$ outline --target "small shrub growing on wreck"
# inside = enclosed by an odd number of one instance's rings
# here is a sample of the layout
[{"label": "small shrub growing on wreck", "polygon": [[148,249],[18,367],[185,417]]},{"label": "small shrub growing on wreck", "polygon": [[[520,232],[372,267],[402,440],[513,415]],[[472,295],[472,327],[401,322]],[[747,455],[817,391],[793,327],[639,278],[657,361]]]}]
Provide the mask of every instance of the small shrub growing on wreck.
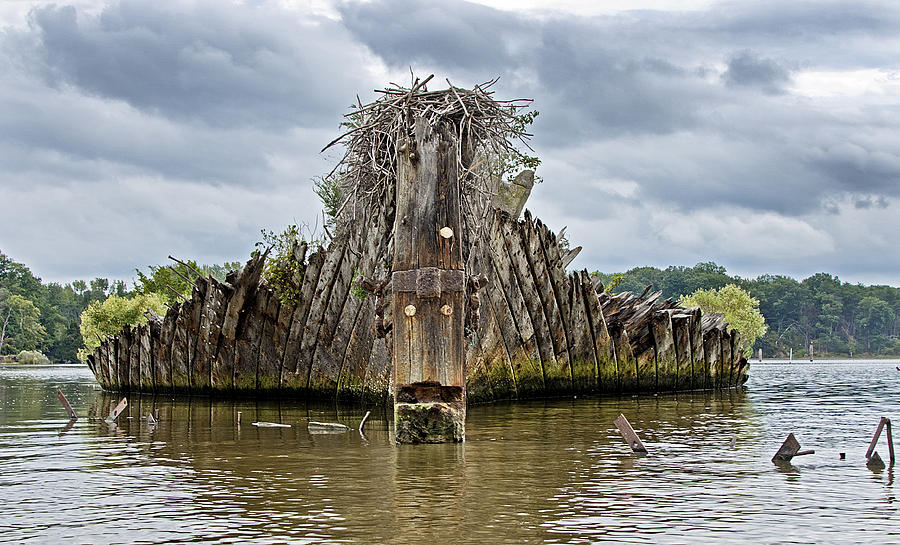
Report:
[{"label": "small shrub growing on wreck", "polygon": [[337,214],[343,201],[342,193],[339,181],[339,175],[336,171],[323,176],[318,176],[313,178],[314,191],[321,201],[326,217],[326,225],[332,228],[335,224]]},{"label": "small shrub growing on wreck", "polygon": [[[537,156],[529,154],[518,147],[511,151],[504,151],[499,154],[498,170],[497,174],[502,177],[506,177],[510,179],[524,169],[536,171],[542,161]],[[510,111],[512,115],[512,120],[509,130],[505,132],[505,136],[511,140],[523,135],[530,136],[529,129],[539,115],[539,111],[535,110],[525,111],[523,107],[510,106]],[[539,183],[543,181],[540,176],[535,176],[535,182]]]},{"label": "small shrub growing on wreck", "polygon": [[[321,246],[325,241],[315,237],[306,225],[290,224],[282,232],[276,233],[270,230],[261,229],[262,241],[256,243],[257,248],[271,248],[263,273],[264,282],[273,289],[276,295],[283,303],[296,304],[300,302],[300,291],[304,274],[307,264],[306,258],[307,250],[311,247]],[[309,237],[304,236],[304,231],[308,233]]]},{"label": "small shrub growing on wreck", "polygon": [[146,293],[129,298],[112,295],[103,302],[97,301],[91,302],[81,315],[80,333],[85,347],[78,351],[78,357],[80,361],[86,361],[87,356],[100,344],[101,340],[109,336],[118,334],[127,324],[132,326],[148,322],[145,312],[150,311],[160,315],[165,314],[166,309],[164,299],[158,293]]},{"label": "small shrub growing on wreck", "polygon": [[729,330],[735,330],[739,332],[744,349],[744,355],[750,357],[753,344],[760,336],[764,335],[768,327],[763,316],[759,310],[759,300],[753,297],[745,290],[734,284],[729,284],[719,289],[699,289],[689,296],[682,296],[679,303],[685,307],[700,307],[703,313],[717,313],[724,314],[724,319],[729,325]]}]

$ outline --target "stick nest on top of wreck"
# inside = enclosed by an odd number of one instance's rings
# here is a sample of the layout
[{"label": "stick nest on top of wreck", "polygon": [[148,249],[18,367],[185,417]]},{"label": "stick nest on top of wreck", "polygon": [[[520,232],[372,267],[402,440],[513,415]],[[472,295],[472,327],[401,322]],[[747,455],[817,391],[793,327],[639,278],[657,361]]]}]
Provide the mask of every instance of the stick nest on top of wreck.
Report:
[{"label": "stick nest on top of wreck", "polygon": [[426,87],[433,75],[421,80],[416,77],[409,88],[394,84],[374,92],[383,96],[365,106],[358,98],[342,125],[347,131],[328,144],[323,151],[341,143],[347,150],[329,176],[336,176],[341,203],[334,216],[339,222],[370,212],[386,193],[393,190],[398,176],[398,153],[405,150],[403,144],[413,133],[416,118],[421,117],[434,127],[443,127],[454,132],[459,143],[457,157],[460,189],[470,213],[480,212],[478,204],[489,201],[502,170],[504,159],[526,157],[512,142],[518,141],[530,150],[527,141],[532,135],[526,132],[528,122],[523,122],[522,110],[530,105],[532,99],[496,100],[492,88],[497,79],[466,89],[453,86],[447,79],[448,89],[430,92]]}]

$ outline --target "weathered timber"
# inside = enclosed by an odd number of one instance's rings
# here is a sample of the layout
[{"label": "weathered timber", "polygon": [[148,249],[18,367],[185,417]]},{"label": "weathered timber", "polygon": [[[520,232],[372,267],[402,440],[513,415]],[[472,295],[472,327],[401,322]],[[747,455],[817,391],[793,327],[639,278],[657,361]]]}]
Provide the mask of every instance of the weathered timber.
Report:
[{"label": "weathered timber", "polygon": [[70,420],[77,420],[77,416],[75,412],[68,401],[66,397],[62,392],[59,387],[57,390],[57,396],[60,402],[63,406],[69,416]]},{"label": "weathered timber", "polygon": [[172,376],[171,380],[173,389],[176,392],[188,393],[191,389],[190,378],[191,369],[190,365],[189,348],[189,338],[186,325],[190,318],[192,307],[192,303],[186,303],[176,307],[177,316],[171,351],[172,371]]},{"label": "weathered timber", "polygon": [[609,325],[609,330],[615,349],[617,364],[617,368],[618,386],[620,391],[627,392],[635,391],[639,390],[637,362],[631,346],[628,334],[623,324],[616,322]]},{"label": "weathered timber", "polygon": [[598,390],[598,366],[591,325],[581,283],[581,276],[577,273],[573,273],[568,279],[567,283],[568,293],[565,307],[567,314],[565,321],[570,324],[572,332],[569,338],[569,357],[573,381],[573,389],[577,392],[590,392]]},{"label": "weathered timber", "polygon": [[535,338],[535,331],[521,290],[512,268],[505,246],[502,214],[498,213],[494,215],[493,227],[489,233],[489,256],[491,264],[489,271],[493,278],[488,287],[489,293],[494,303],[494,309],[501,317],[500,326],[512,360],[518,392],[525,397],[536,396],[545,391],[543,367]]},{"label": "weathered timber", "polygon": [[703,336],[704,356],[704,365],[708,371],[709,383],[713,387],[720,387],[720,370],[722,333],[719,329],[714,327],[706,331]]},{"label": "weathered timber", "polygon": [[735,386],[741,384],[740,376],[742,355],[741,350],[740,335],[737,330],[731,330],[731,358],[729,374],[729,386]]},{"label": "weathered timber", "polygon": [[310,361],[300,358],[300,350],[314,294],[325,259],[326,250],[320,248],[310,256],[304,271],[300,291],[300,301],[294,308],[293,317],[286,344],[280,382],[282,389],[290,391],[305,391],[310,370]]},{"label": "weathered timber", "polygon": [[458,176],[456,170],[457,140],[445,125],[432,126],[422,117],[415,119],[414,136],[406,139],[406,152],[400,156],[397,187],[394,259],[392,269],[394,351],[393,356],[394,410],[397,441],[403,443],[461,441],[465,438],[465,382],[464,359],[465,275],[460,242],[461,228]]},{"label": "weathered timber", "polygon": [[[574,339],[574,325],[572,321],[572,312],[569,301],[566,296],[571,281],[565,272],[569,262],[560,253],[558,242],[553,234],[539,219],[535,219],[534,231],[538,236],[540,242],[539,253],[543,255],[546,273],[549,278],[554,298],[562,318],[560,324],[566,344],[571,350]],[[530,214],[527,222],[531,222]],[[576,375],[573,370],[573,380]],[[556,337],[559,337],[558,331]]]},{"label": "weathered timber", "polygon": [[675,347],[671,314],[668,310],[654,312],[651,318],[651,327],[654,343],[654,351],[656,360],[657,384],[657,389],[661,391],[668,391],[675,390],[677,386],[678,374],[677,356]]},{"label": "weathered timber", "polygon": [[100,344],[95,351],[96,356],[95,359],[96,362],[93,371],[98,381],[104,389],[110,389],[112,385],[111,380],[108,358],[109,341]]},{"label": "weathered timber", "polygon": [[631,449],[635,452],[646,454],[648,451],[628,421],[624,414],[620,414],[614,422],[615,425]]},{"label": "weathered timber", "polygon": [[678,313],[671,316],[673,337],[677,367],[677,377],[674,385],[674,389],[683,390],[693,388],[692,357],[690,339],[691,332],[690,325],[691,315]]},{"label": "weathered timber", "polygon": [[271,392],[278,383],[280,376],[280,361],[277,357],[275,332],[277,319],[281,305],[279,298],[274,294],[270,294],[264,311],[260,319],[263,323],[262,329],[257,349],[256,391]]},{"label": "weathered timber", "polygon": [[123,331],[126,343],[125,348],[120,355],[123,364],[126,371],[125,377],[130,391],[140,391],[140,370],[138,362],[139,343],[137,336],[137,327],[126,327]]},{"label": "weathered timber", "polygon": [[208,316],[212,312],[211,307],[215,298],[214,293],[210,288],[208,279],[203,277],[197,277],[193,287],[191,301],[193,306],[188,328],[190,343],[189,352],[191,356],[191,373],[190,378],[192,392],[205,392],[209,390],[210,384],[210,361],[208,337],[208,327],[204,327],[204,315]]},{"label": "weathered timber", "polygon": [[232,273],[227,280],[233,291],[225,307],[222,323],[219,355],[216,363],[218,367],[214,376],[213,387],[223,388],[231,390],[244,390],[246,385],[251,383],[247,380],[248,375],[252,375],[255,389],[255,361],[252,365],[248,362],[254,358],[248,333],[253,329],[250,324],[267,252],[254,254],[242,270]]},{"label": "weathered timber", "polygon": [[[300,361],[307,362],[304,388],[308,391],[311,385],[318,384],[318,373],[316,377],[316,382],[311,383],[315,365],[314,355],[316,346],[320,340],[319,335],[331,295],[341,264],[347,253],[347,249],[350,233],[346,232],[335,238],[322,266],[310,304],[309,314],[305,324],[299,352]],[[324,392],[312,391],[313,395],[321,396]]]},{"label": "weathered timber", "polygon": [[598,364],[598,391],[614,392],[620,389],[618,374],[618,365],[614,342],[611,337],[601,303],[593,282],[586,270],[580,272],[582,289],[587,310]]},{"label": "weathered timber", "polygon": [[313,363],[310,375],[309,391],[321,391],[324,397],[335,397],[340,379],[341,367],[354,321],[361,302],[360,298],[351,294],[352,281],[355,275],[360,274],[360,266],[365,250],[363,242],[368,234],[368,222],[361,222],[360,228],[350,232],[345,256],[336,272],[336,277],[327,305],[313,357]]},{"label": "weathered timber", "polygon": [[255,392],[257,387],[257,367],[259,355],[259,348],[265,322],[265,314],[270,297],[276,296],[267,290],[258,290],[248,296],[244,304],[246,308],[245,325],[240,328],[236,341],[235,348],[234,376],[233,381],[235,390],[246,392]]},{"label": "weathered timber", "polygon": [[154,370],[156,383],[160,392],[167,392],[171,391],[172,385],[172,361],[171,352],[174,339],[177,314],[174,308],[169,308],[163,318],[158,339],[156,343],[156,347],[154,359]]},{"label": "weathered timber", "polygon": [[530,212],[526,210],[525,214],[524,229],[516,229],[520,235],[519,243],[530,273],[530,278],[534,283],[534,293],[538,295],[535,299],[539,302],[545,318],[549,341],[557,364],[554,368],[545,369],[545,374],[551,382],[558,381],[560,392],[567,392],[572,390],[574,378],[570,363],[569,345],[566,333],[566,325],[563,314],[568,318],[558,293],[566,291],[564,269],[558,269],[564,278],[548,273],[547,262],[538,232],[542,227],[539,221],[535,224]]},{"label": "weathered timber", "polygon": [[122,413],[128,405],[127,398],[123,397],[119,403],[112,409],[108,416],[107,421],[114,422]]},{"label": "weathered timber", "polygon": [[229,285],[221,283],[210,278],[207,284],[208,294],[206,303],[201,320],[201,330],[199,340],[201,350],[197,350],[208,360],[209,378],[209,386],[212,390],[223,391],[232,388],[233,369],[225,367],[219,360],[220,356],[219,351],[221,339],[221,333],[228,300],[233,290]]},{"label": "weathered timber", "polygon": [[143,324],[138,327],[138,360],[139,364],[141,385],[140,391],[156,391],[153,369],[153,365],[151,349],[151,338],[150,323],[147,324]]},{"label": "weathered timber", "polygon": [[731,335],[723,324],[722,328],[721,355],[719,375],[720,381],[720,387],[724,388],[729,386],[731,382],[732,350]]},{"label": "weathered timber", "polygon": [[688,310],[690,317],[690,341],[691,355],[692,377],[692,388],[697,389],[702,389],[709,388],[708,373],[708,367],[705,363],[703,336],[703,331],[701,325],[701,310],[697,307]]},{"label": "weathered timber", "polygon": [[389,242],[387,223],[388,214],[385,209],[392,205],[386,197],[372,216],[361,220],[366,223],[367,236],[362,237],[361,253],[358,268],[355,274],[358,278],[379,278],[379,293],[368,293],[362,299],[357,292],[347,299],[348,303],[337,325],[337,342],[332,349],[341,359],[336,382],[335,398],[361,398],[364,394],[365,368],[376,332],[375,315],[375,299],[382,305],[390,263],[383,256]]},{"label": "weathered timber", "polygon": [[[490,283],[483,285],[479,283],[478,292],[480,305],[479,320],[472,336],[471,349],[466,355],[467,369],[467,397],[492,400],[516,398],[516,382],[508,345],[501,331],[498,312],[495,308],[496,292],[492,295]],[[468,271],[489,271],[491,266],[487,249],[483,246],[471,252],[466,266]],[[468,367],[480,364],[487,377],[483,377],[477,373],[468,373]],[[504,299],[502,303],[504,312],[509,312]]]},{"label": "weathered timber", "polygon": [[555,355],[548,324],[541,301],[536,295],[537,290],[530,267],[525,256],[526,250],[522,248],[521,240],[514,228],[514,224],[501,213],[496,215],[502,218],[503,239],[506,252],[506,258],[510,264],[515,285],[518,290],[527,310],[527,315],[532,326],[542,372],[542,390],[546,393],[563,393],[569,390],[571,376],[567,369],[562,368]]}]

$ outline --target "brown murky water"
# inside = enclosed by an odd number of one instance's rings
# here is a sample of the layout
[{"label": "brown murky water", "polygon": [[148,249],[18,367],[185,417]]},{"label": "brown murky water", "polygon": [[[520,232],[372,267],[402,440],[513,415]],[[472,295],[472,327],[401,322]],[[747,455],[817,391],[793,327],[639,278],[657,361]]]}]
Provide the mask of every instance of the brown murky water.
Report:
[{"label": "brown murky water", "polygon": [[[87,369],[66,367],[0,367],[0,543],[585,543],[608,542],[669,543],[899,543],[900,533],[893,469],[868,470],[863,456],[881,415],[900,422],[897,361],[806,364],[754,363],[747,389],[715,394],[699,392],[672,395],[558,400],[470,407],[466,443],[461,445],[394,446],[385,408],[375,408],[362,436],[356,428],[366,408],[322,406],[286,401],[261,402],[135,397],[115,425],[101,419],[118,400],[100,391]],[[782,468],[771,464],[770,457],[791,430],[803,446],[817,451]],[[648,456],[633,456],[611,422],[624,412],[651,450]],[[345,423],[352,430],[339,433],[309,433],[308,420]],[[59,386],[81,417],[71,428],[55,394]],[[290,424],[291,428],[256,428],[255,420]],[[160,423],[148,425],[146,414],[159,408]],[[877,449],[887,461],[887,447],[882,441]]]}]

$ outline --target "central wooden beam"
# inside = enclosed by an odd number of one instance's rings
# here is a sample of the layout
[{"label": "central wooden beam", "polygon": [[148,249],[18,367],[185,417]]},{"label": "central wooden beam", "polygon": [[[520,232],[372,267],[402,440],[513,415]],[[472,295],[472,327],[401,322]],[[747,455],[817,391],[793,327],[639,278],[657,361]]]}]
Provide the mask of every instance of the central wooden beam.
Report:
[{"label": "central wooden beam", "polygon": [[460,200],[457,171],[457,143],[453,132],[443,125],[431,126],[423,118],[416,118],[412,135],[402,135],[398,164],[394,257],[392,269],[393,357],[394,398],[397,441],[403,443],[464,441],[465,433],[465,378],[464,365],[465,275],[460,244]]}]

